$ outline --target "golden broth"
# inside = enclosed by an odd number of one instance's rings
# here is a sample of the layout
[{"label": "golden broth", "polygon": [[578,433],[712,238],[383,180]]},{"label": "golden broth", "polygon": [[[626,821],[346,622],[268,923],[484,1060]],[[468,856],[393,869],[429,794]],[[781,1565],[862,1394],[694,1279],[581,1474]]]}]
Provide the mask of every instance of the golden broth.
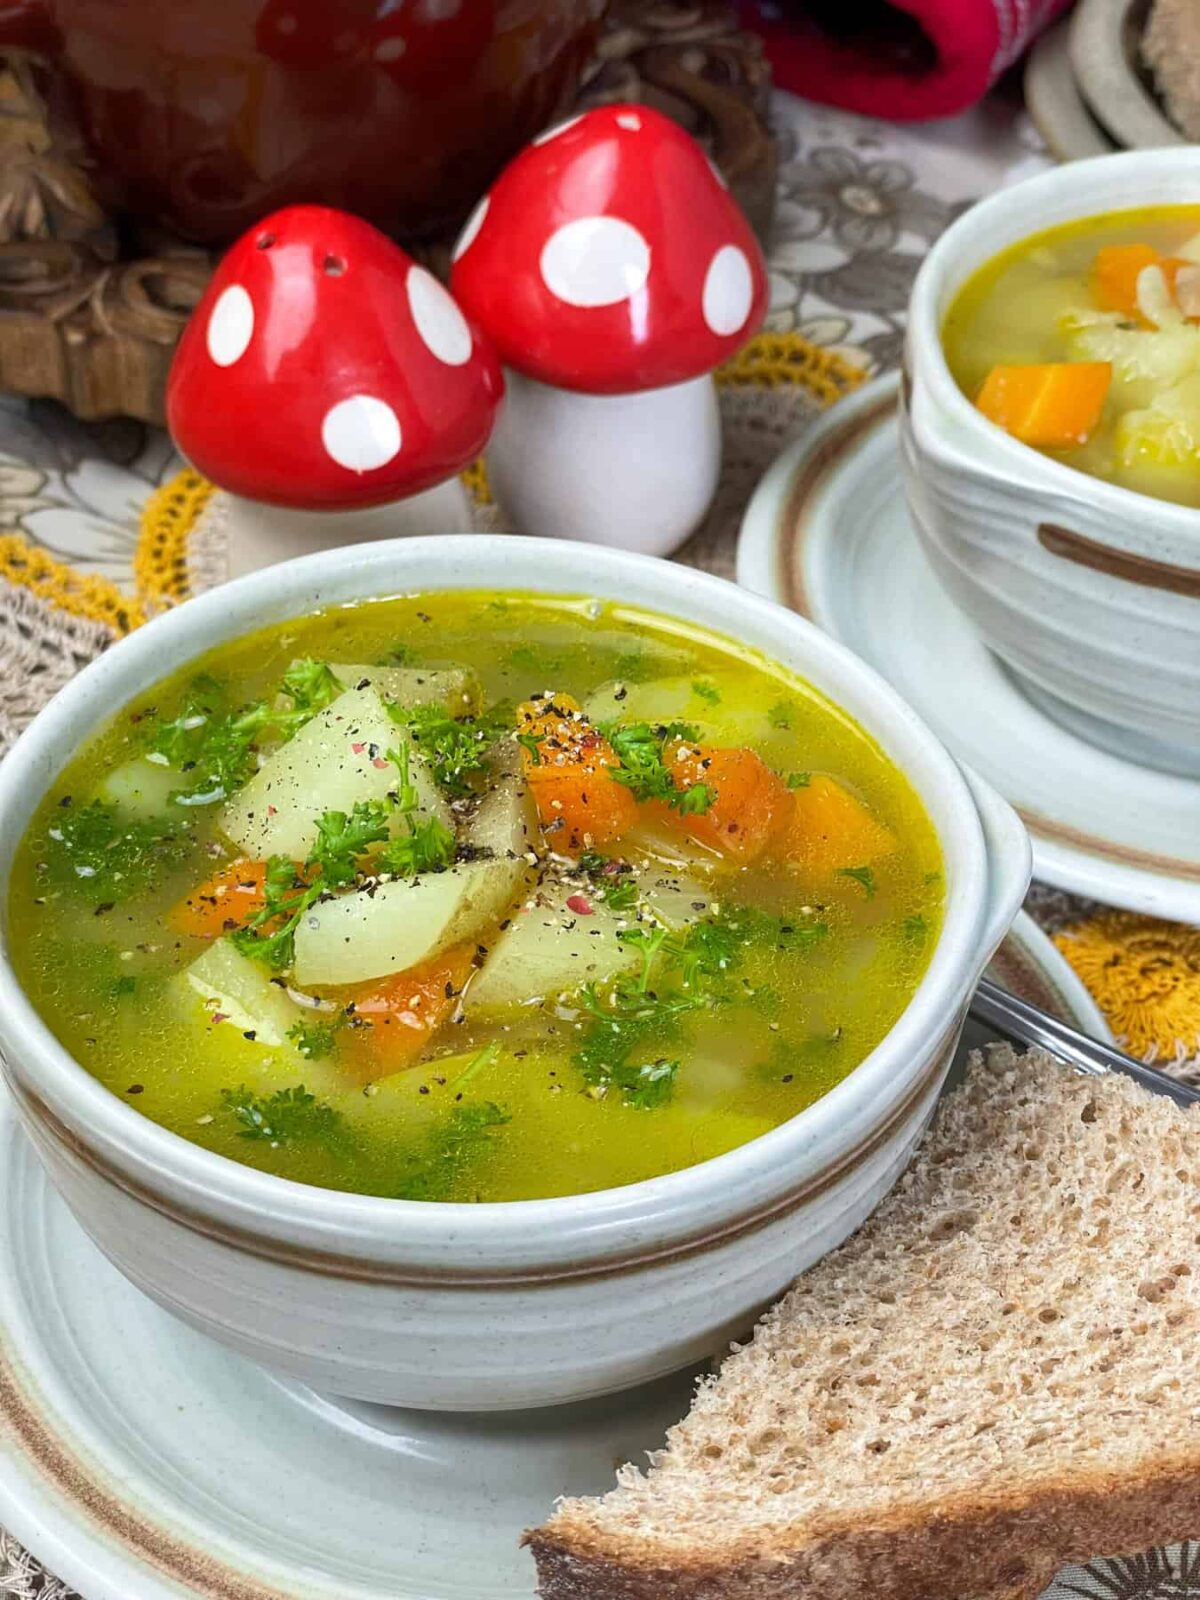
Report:
[{"label": "golden broth", "polygon": [[1173,313],[1170,326],[1158,329],[1098,305],[1092,277],[1097,250],[1104,246],[1146,244],[1168,259],[1195,248],[1200,237],[1200,206],[1171,206],[1114,212],[1041,231],[1001,253],[972,276],[953,302],[942,327],[945,356],[958,385],[973,402],[992,367],[1060,362],[1112,362],[1113,376],[1098,426],[1085,444],[1044,452],[1079,470],[1153,496],[1200,507],[1200,324]]},{"label": "golden broth", "polygon": [[[667,1173],[727,1150],[792,1117],[846,1075],[892,1027],[920,978],[940,927],[942,890],[937,839],[913,791],[861,729],[809,687],[753,654],[712,635],[619,605],[471,593],[402,598],[349,606],[260,632],[190,665],[115,719],[63,773],[40,808],[16,857],[8,906],[14,961],[25,989],[67,1050],[115,1094],[179,1135],[226,1156],[302,1182],[371,1194],[449,1200],[513,1200],[588,1191]],[[218,828],[219,805],[164,806],[186,837],[115,876],[117,856],[72,830],[127,811],[87,812],[181,713],[200,674],[219,680],[235,707],[271,695],[298,656],[339,663],[394,661],[470,668],[487,705],[549,690],[585,701],[602,685],[643,714],[689,718],[717,743],[746,745],[801,790],[812,775],[833,774],[894,837],[894,847],[868,867],[826,873],[764,859],[742,868],[701,859],[703,923],[734,923],[734,959],[705,979],[703,1001],[638,1037],[648,1060],[675,1062],[669,1094],[640,1106],[610,1090],[587,1050],[604,1055],[607,1026],[571,990],[473,1017],[470,990],[416,1064],[397,1072],[347,1069],[354,1018],[309,1056],[290,1035],[274,1047],[204,1002],[182,975],[214,942],[174,930],[167,918],[203,877],[236,854]],[[641,894],[674,877],[655,841],[606,846]],[[654,967],[646,994],[684,995],[678,970]],[[153,830],[163,800],[134,798]],[[496,926],[477,937],[480,953],[500,938]],[[287,990],[287,974],[270,977],[275,998]],[[577,880],[592,898],[604,877]],[[672,936],[683,949],[697,922]]]}]

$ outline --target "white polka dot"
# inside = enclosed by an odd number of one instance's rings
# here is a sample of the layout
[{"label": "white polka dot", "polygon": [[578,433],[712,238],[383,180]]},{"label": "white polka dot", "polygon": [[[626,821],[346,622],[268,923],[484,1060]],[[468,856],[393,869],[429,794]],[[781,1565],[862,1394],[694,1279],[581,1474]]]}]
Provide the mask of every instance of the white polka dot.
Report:
[{"label": "white polka dot", "polygon": [[399,451],[401,446],[401,429],[394,411],[383,401],[371,395],[359,394],[350,397],[333,406],[324,417],[321,430],[322,442],[328,454],[338,465],[358,474],[385,466]]},{"label": "white polka dot", "polygon": [[728,183],[723,173],[713,160],[708,159],[708,164],[714,177],[722,188],[728,189]]},{"label": "white polka dot", "polygon": [[458,261],[474,242],[482,227],[488,212],[490,200],[486,194],[470,215],[453,250],[452,261]]},{"label": "white polka dot", "polygon": [[396,61],[403,57],[407,48],[405,39],[397,35],[379,42],[373,50],[374,59],[379,63],[386,64]]},{"label": "white polka dot", "polygon": [[433,355],[449,366],[462,366],[470,360],[473,344],[471,331],[461,311],[451,296],[427,270],[414,265],[409,271],[406,288],[410,308],[418,333]]},{"label": "white polka dot", "polygon": [[702,292],[702,308],[705,321],[712,332],[720,337],[735,334],[744,326],[751,310],[754,288],[750,264],[744,252],[736,246],[726,245],[717,251],[708,268]]},{"label": "white polka dot", "polygon": [[616,121],[619,126],[630,131],[640,131],[642,127],[641,119],[634,113],[622,113],[617,115]]},{"label": "white polka dot", "polygon": [[578,114],[544,131],[532,140],[533,146],[541,146],[553,140],[581,121],[583,114]]},{"label": "white polka dot", "polygon": [[238,284],[226,288],[219,296],[209,317],[206,336],[208,353],[215,364],[222,367],[230,367],[244,354],[250,343],[254,329],[254,306],[247,291]]},{"label": "white polka dot", "polygon": [[630,298],[644,288],[650,269],[650,247],[637,229],[619,218],[602,216],[580,218],[556,230],[543,249],[540,260],[541,276],[552,293],[567,304],[588,308],[612,305]]}]

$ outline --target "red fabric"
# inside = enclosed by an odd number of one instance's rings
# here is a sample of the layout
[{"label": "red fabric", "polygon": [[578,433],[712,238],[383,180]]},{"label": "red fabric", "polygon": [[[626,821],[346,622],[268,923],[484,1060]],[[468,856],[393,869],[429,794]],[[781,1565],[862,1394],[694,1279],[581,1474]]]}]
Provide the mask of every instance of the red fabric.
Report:
[{"label": "red fabric", "polygon": [[893,10],[909,14],[924,35],[933,62],[918,66],[880,48],[878,40],[856,44],[853,34],[836,39],[821,30],[807,13],[803,0],[741,0],[744,24],[762,35],[778,86],[806,98],[897,121],[947,116],[972,105],[1071,0],[893,0]]}]

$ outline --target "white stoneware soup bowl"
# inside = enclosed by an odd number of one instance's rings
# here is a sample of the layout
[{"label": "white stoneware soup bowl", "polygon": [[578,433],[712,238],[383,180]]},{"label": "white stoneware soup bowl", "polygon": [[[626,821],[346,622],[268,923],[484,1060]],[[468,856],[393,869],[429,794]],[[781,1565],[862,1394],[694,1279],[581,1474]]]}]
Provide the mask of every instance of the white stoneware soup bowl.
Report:
[{"label": "white stoneware soup bowl", "polygon": [[910,306],[901,415],[902,456],[909,508],[925,550],[944,585],[1038,706],[1081,736],[1135,762],[1200,775],[1200,512],[1085,475],[1017,441],[983,416],[957,386],[943,355],[941,325],[958,292],[974,272],[1011,245],[1055,224],[1134,207],[1200,202],[1200,153],[1186,147],[1126,153],[1077,162],[1003,190],[972,208],[941,237],[918,273]]},{"label": "white stoneware soup bowl", "polygon": [[53,1182],[90,1236],[130,1280],[176,1315],[255,1360],[332,1394],[433,1409],[505,1409],[572,1400],[637,1384],[718,1350],[791,1280],[856,1228],[902,1173],[939,1095],[974,985],[1019,909],[1031,863],[1026,835],[1009,806],[959,769],[909,708],[868,667],[792,613],[715,578],[649,558],[560,541],[464,536],[449,540],[419,538],[326,552],[249,576],[161,616],[92,663],[44,710],[0,768],[0,890],[5,897],[13,852],[41,796],[66,760],[102,723],[172,668],[258,627],[340,603],[403,592],[485,587],[616,598],[736,637],[810,680],[861,724],[908,777],[929,812],[945,855],[945,923],[923,980],[889,1035],[842,1083],[790,1122],[718,1159],[627,1187],[557,1199],[472,1205],[395,1200],[317,1189],[244,1166],[185,1141],[121,1102],[68,1055],[22,993],[8,956],[21,929],[6,928],[0,959],[0,1051],[21,1116]]}]

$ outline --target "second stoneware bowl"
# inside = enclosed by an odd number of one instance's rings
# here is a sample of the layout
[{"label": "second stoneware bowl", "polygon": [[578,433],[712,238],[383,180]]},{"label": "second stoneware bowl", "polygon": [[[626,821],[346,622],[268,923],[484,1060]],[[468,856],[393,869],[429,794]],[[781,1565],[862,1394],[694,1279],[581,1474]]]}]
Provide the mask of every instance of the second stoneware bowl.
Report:
[{"label": "second stoneware bowl", "polygon": [[89,665],[42,713],[0,768],[0,893],[6,894],[14,849],[52,778],[100,725],[175,667],[257,628],[326,607],[389,594],[487,588],[617,599],[732,636],[814,683],[870,733],[919,794],[940,839],[946,887],[945,921],[923,980],[889,1034],[847,1078],[790,1122],[726,1155],[651,1181],[584,1195],[515,1203],[453,1204],[384,1199],[310,1187],[240,1164],[186,1141],[139,1114],[89,1075],[57,1041],[19,986],[9,954],[22,929],[6,926],[0,960],[0,1052],[17,1107],[52,1181],[92,1238],[126,1276],[174,1314],[255,1360],[334,1394],[434,1409],[504,1409],[566,1401],[632,1386],[718,1350],[799,1273],[852,1232],[902,1173],[942,1089],[973,987],[1021,905],[1029,874],[1029,842],[1010,807],[961,771],[905,703],[851,653],[784,609],[692,569],[570,542],[464,536],[380,543],[316,555],[241,579],[162,616]]},{"label": "second stoneware bowl", "polygon": [[1128,208],[1200,202],[1200,155],[1192,147],[1106,156],[1069,165],[999,192],[966,213],[942,237],[921,268],[912,294],[902,403],[902,456],[909,506],[922,543],[942,582],[1035,703],[1078,734],[1133,761],[1194,775],[1200,766],[1200,512],[1090,477],[1018,442],[984,417],[956,385],[943,354],[941,329],[956,294],[975,272],[1003,249],[1055,224]]}]

